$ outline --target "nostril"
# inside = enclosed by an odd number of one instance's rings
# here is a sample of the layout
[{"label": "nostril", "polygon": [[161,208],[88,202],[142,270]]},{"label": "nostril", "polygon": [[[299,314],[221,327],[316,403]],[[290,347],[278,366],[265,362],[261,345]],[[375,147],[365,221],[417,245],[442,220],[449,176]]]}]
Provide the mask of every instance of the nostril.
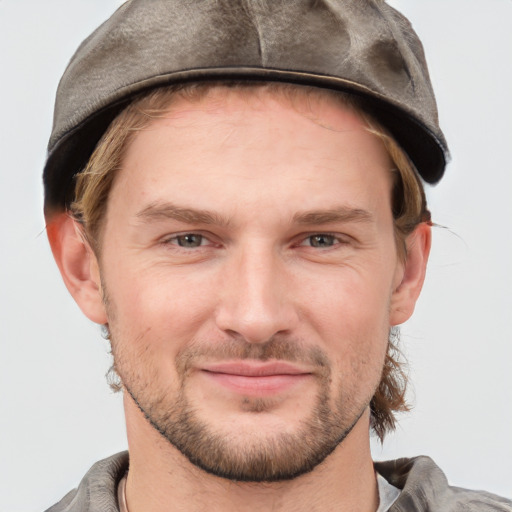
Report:
[{"label": "nostril", "polygon": [[238,302],[232,309],[225,305],[217,312],[216,323],[218,328],[232,338],[241,337],[249,343],[264,343],[279,334],[290,333],[295,329],[297,322],[297,316],[294,312],[291,306],[272,304],[267,308],[256,307],[252,308],[247,305],[243,306],[242,302]]}]

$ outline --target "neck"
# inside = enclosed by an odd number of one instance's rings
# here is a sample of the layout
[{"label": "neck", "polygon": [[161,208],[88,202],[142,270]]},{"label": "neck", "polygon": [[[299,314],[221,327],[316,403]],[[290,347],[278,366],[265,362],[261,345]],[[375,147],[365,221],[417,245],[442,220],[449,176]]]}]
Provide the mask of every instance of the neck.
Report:
[{"label": "neck", "polygon": [[312,471],[292,480],[274,483],[254,483],[236,482],[212,475],[196,467],[166,440],[150,425],[130,398],[125,396],[125,406],[130,457],[130,466],[126,488],[126,494],[129,512],[169,512],[185,510],[190,512],[203,511],[208,508],[224,512],[266,511],[270,510],[282,512],[323,511],[375,511],[378,506],[378,491],[370,452],[368,431],[369,425],[369,413],[365,412],[347,437],[327,459]]}]

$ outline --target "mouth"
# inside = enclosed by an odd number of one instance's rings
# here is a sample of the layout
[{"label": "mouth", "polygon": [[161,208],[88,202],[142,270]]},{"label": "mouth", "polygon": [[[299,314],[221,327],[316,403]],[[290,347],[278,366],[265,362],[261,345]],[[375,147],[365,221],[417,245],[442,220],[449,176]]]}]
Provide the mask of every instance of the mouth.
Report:
[{"label": "mouth", "polygon": [[312,372],[289,363],[277,361],[271,362],[245,361],[233,361],[204,365],[201,369],[202,374],[212,382],[237,393],[254,396],[262,396],[286,391],[312,376]]}]

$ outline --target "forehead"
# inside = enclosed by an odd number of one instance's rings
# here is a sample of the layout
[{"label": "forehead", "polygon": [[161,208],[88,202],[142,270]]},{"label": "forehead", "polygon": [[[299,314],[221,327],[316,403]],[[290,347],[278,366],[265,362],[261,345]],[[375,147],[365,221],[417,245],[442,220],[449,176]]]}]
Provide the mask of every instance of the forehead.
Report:
[{"label": "forehead", "polygon": [[[216,84],[196,83],[181,88],[157,89],[154,94],[142,99],[137,105],[137,109],[146,114],[148,118],[153,120],[153,125],[158,124],[158,119],[178,121],[199,112],[212,118],[219,115],[244,111],[252,117],[262,113],[265,117],[269,115],[269,105],[275,112],[275,121],[285,109],[328,129],[336,130],[357,129],[365,126],[355,97],[347,94],[319,88],[278,82],[270,83],[233,82]],[[157,115],[153,115],[156,110]]]},{"label": "forehead", "polygon": [[113,192],[122,188],[124,196],[131,195],[133,202],[162,201],[175,197],[179,186],[180,195],[211,209],[240,197],[260,197],[267,205],[332,202],[339,198],[374,202],[382,195],[388,202],[391,179],[389,158],[381,142],[367,130],[366,123],[358,112],[333,94],[302,88],[245,87],[241,88],[214,87],[199,95],[174,95],[165,111],[154,118],[129,144]]}]

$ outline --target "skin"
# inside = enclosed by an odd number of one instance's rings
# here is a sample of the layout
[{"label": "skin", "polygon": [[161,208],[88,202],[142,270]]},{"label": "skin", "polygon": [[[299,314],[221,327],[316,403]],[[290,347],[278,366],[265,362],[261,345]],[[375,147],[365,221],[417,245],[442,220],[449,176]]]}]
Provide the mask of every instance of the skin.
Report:
[{"label": "skin", "polygon": [[[204,510],[206,505],[215,510],[376,510],[379,503],[369,445],[369,402],[380,379],[390,326],[404,322],[412,313],[423,282],[430,244],[430,228],[422,223],[407,240],[408,254],[405,262],[398,257],[393,232],[390,161],[380,141],[366,130],[359,116],[331,98],[319,95],[293,101],[263,89],[250,95],[218,88],[199,101],[176,100],[166,117],[154,121],[133,139],[110,195],[99,257],[88,247],[74,222],[63,214],[48,226],[53,251],[69,290],[86,315],[95,322],[109,325],[117,369],[127,390],[124,399],[130,455],[127,496],[130,511]],[[198,468],[153,427],[159,427],[185,403],[193,408],[195,418],[243,460],[249,450],[274,444],[280,435],[291,439],[300,453],[308,421],[316,418],[320,395],[334,423],[325,430],[344,440],[309,472],[277,482],[234,482]],[[291,364],[293,372],[268,370],[271,363]],[[270,358],[263,356],[270,345]]]}]

